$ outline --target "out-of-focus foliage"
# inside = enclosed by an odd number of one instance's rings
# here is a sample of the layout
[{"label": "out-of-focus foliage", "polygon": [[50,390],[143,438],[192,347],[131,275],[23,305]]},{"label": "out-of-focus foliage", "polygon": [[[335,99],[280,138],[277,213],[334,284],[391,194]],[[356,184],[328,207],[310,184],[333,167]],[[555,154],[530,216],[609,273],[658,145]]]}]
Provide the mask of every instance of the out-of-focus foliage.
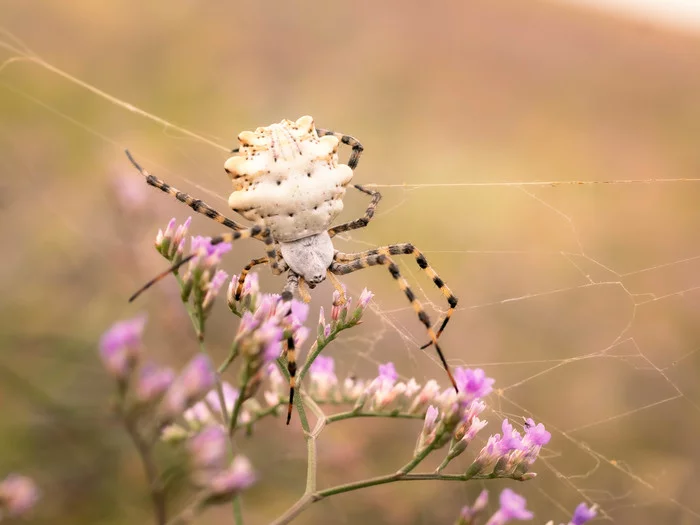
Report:
[{"label": "out-of-focus foliage", "polygon": [[[374,223],[337,241],[337,247],[347,252],[407,240],[421,248],[461,302],[441,341],[452,364],[483,367],[502,389],[492,400],[501,417],[529,413],[553,432],[536,480],[521,487],[531,510],[558,521],[586,497],[617,523],[696,523],[700,514],[698,457],[698,252],[700,182],[503,186],[495,182],[640,180],[697,178],[700,171],[700,39],[593,15],[553,3],[512,0],[428,3],[388,2],[56,2],[39,5],[13,0],[3,3],[0,24],[49,63],[111,95],[227,147],[235,147],[237,132],[310,113],[319,125],[357,136],[365,146],[355,181],[388,185]],[[181,367],[198,348],[172,282],[165,281],[132,306],[125,299],[164,265],[151,245],[158,226],[174,215],[184,219],[190,210],[147,187],[122,155],[126,146],[147,169],[225,211],[230,184],[222,168],[227,152],[146,119],[28,61],[4,62],[17,54],[0,49],[0,234],[4,243],[0,276],[0,475],[17,470],[34,476],[43,492],[36,523],[107,524],[143,523],[150,517],[145,482],[135,453],[108,411],[111,383],[105,380],[96,350],[99,336],[114,320],[148,311],[147,345],[158,361]],[[386,271],[374,268],[343,279],[355,298],[365,285],[375,291],[376,312],[333,350],[337,368],[365,371],[392,359],[403,376],[443,380],[440,365],[418,349],[426,335]],[[303,516],[301,523],[446,523],[484,487],[418,483],[380,487],[323,501]],[[240,445],[259,471],[260,481],[244,501],[249,524],[267,523],[303,492],[304,450],[300,428],[270,419]],[[323,481],[329,485],[390,471],[412,452],[413,439],[402,439],[409,422],[363,423],[330,428],[319,452]],[[223,357],[236,328],[224,312],[214,313],[209,338],[217,357]],[[424,302],[444,310],[443,299],[409,259],[402,267]],[[223,265],[231,275],[263,252],[261,244],[248,240],[236,246]],[[361,215],[367,202],[363,195],[350,191],[343,218]],[[220,230],[204,217],[195,217],[191,232],[211,235]],[[315,289],[312,314],[330,302],[331,286]],[[261,287],[277,292],[284,282],[261,269]],[[206,515],[203,522],[224,523],[231,517],[227,508]],[[3,33],[0,41],[22,47]],[[184,504],[176,493],[169,505]]]}]

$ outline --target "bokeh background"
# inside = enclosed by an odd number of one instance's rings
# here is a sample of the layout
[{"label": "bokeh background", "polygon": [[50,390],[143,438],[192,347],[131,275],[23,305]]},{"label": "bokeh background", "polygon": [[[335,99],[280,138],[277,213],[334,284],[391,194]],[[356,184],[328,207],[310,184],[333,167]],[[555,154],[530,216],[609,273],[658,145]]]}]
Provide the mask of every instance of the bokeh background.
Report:
[{"label": "bokeh background", "polygon": [[[112,388],[96,356],[96,340],[114,320],[148,312],[147,348],[153,359],[179,367],[198,349],[172,280],[162,283],[131,306],[125,298],[165,264],[151,247],[154,234],[170,217],[187,218],[189,209],[146,186],[122,154],[127,146],[149,170],[225,211],[229,187],[222,165],[239,131],[310,113],[321,126],[357,136],[366,146],[355,181],[378,186],[385,196],[372,226],[338,239],[337,247],[345,251],[410,240],[424,252],[461,301],[442,343],[451,364],[484,368],[500,389],[491,396],[487,431],[496,432],[502,419],[532,416],[554,434],[531,483],[393,484],[335,497],[313,506],[297,523],[447,524],[486,486],[494,495],[508,485],[526,496],[539,521],[565,522],[579,501],[600,504],[604,520],[620,524],[700,523],[699,385],[700,189],[700,36],[552,1],[474,0],[467,2],[70,2],[37,4],[12,0],[0,7],[0,236],[0,475],[16,470],[34,476],[45,494],[32,519],[33,523],[116,524],[150,523],[149,504],[138,456],[108,411]],[[373,269],[343,279],[355,298],[365,285],[377,294],[368,320],[329,348],[340,372],[372,377],[379,362],[394,361],[403,378],[446,380],[433,354],[417,350],[426,334],[385,270]],[[332,425],[320,439],[320,482],[323,487],[391,472],[409,459],[420,425],[414,422],[361,421]],[[296,500],[304,489],[305,451],[300,427],[270,419],[237,445],[254,463],[261,481],[245,498],[246,524],[268,523]],[[219,303],[209,338],[209,347],[222,358],[237,324]],[[439,294],[409,260],[401,266],[434,316],[446,308]],[[224,265],[231,274],[263,251],[258,243],[238,245]],[[364,196],[349,191],[342,219],[361,215],[367,203]],[[315,290],[311,318],[330,301],[330,286]],[[208,511],[200,523],[228,523],[230,509]],[[194,232],[212,234],[220,231],[204,217],[194,217]],[[277,292],[283,282],[261,269],[263,288]],[[187,130],[189,134],[147,118],[116,99]],[[185,504],[188,493],[175,494],[171,507]],[[59,68],[84,84],[66,78],[49,67]],[[33,51],[46,62],[27,60]]]}]

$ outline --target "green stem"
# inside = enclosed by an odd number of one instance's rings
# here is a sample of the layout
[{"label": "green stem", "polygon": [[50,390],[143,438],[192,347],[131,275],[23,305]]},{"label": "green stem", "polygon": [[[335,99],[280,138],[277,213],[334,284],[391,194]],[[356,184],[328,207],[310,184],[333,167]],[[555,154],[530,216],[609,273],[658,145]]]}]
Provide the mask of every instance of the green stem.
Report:
[{"label": "green stem", "polygon": [[235,525],[243,525],[243,521],[242,508],[241,503],[240,496],[238,493],[233,496],[233,516]]},{"label": "green stem", "polygon": [[229,437],[232,438],[237,427],[237,423],[241,408],[244,401],[249,382],[251,378],[246,368],[243,372],[243,377],[241,378],[241,382],[239,386],[239,394],[235,401],[230,419],[226,419],[223,421],[228,421],[228,427]]},{"label": "green stem", "polygon": [[336,338],[339,333],[356,325],[357,322],[344,324],[339,323],[334,327],[328,337],[318,337],[316,341],[309,350],[308,356],[299,374],[299,384],[303,380],[311,365],[325,347]]},{"label": "green stem", "polygon": [[358,418],[381,418],[412,419],[423,420],[426,415],[395,412],[378,412],[356,411],[346,411],[327,416],[325,419],[326,424],[349,419]]},{"label": "green stem", "polygon": [[434,480],[443,481],[459,481],[463,482],[473,479],[485,480],[497,477],[493,475],[480,475],[469,477],[466,475],[445,475],[432,472],[430,473],[405,473],[397,472],[391,474],[351,483],[343,484],[309,494],[306,494],[299,500],[282,516],[270,524],[273,525],[284,525],[290,522],[313,503],[332,496],[365,488],[394,482],[409,481],[430,481]]},{"label": "green stem", "polygon": [[122,417],[127,431],[135,445],[139,454],[149,486],[157,525],[164,525],[166,522],[166,505],[164,488],[159,478],[157,467],[151,453],[151,448],[149,444],[141,435],[138,430],[135,418],[123,413],[122,408]]},{"label": "green stem", "polygon": [[[198,315],[188,301],[183,301],[185,307],[194,329],[197,334],[198,341],[200,352],[206,355],[210,355],[206,347],[203,337],[203,315]],[[228,421],[228,412],[225,401],[220,373],[216,374],[215,385],[220,404],[223,421]],[[183,281],[180,275],[174,274],[182,291],[184,285]]]},{"label": "green stem", "polygon": [[234,340],[230,352],[225,361],[219,366],[218,371],[220,375],[224,373],[234,360],[238,357],[239,353],[238,346]]},{"label": "green stem", "polygon": [[195,517],[206,501],[211,495],[208,490],[204,490],[195,496],[195,499],[189,504],[177,515],[169,521],[168,520],[167,525],[184,525],[190,523]]}]

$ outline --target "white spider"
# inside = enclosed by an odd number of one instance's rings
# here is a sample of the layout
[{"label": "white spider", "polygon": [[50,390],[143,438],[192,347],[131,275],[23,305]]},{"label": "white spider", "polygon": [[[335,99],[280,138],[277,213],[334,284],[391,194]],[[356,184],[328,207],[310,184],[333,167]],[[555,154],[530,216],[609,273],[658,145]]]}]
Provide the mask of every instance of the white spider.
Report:
[{"label": "white spider", "polygon": [[[423,348],[433,344],[453,386],[458,389],[437,341],[456,307],[457,299],[429,264],[423,254],[410,243],[392,244],[363,252],[346,254],[335,250],[331,240],[336,234],[364,227],[370,222],[381,196],[378,192],[354,184],[355,189],[373,197],[363,217],[330,228],[331,223],[343,209],[343,197],[364,147],[354,137],[315,127],[312,117],[304,116],[294,122],[287,120],[238,135],[240,146],[225,163],[225,169],[232,179],[234,190],[227,201],[233,210],[253,222],[253,226],[245,227],[224,216],[200,200],[178,190],[147,172],[127,153],[130,160],[146,179],[147,183],[173,196],[187,205],[234,231],[212,238],[212,245],[250,237],[262,241],[266,244],[266,256],[252,260],[240,274],[235,295],[239,300],[246,274],[256,265],[269,264],[276,275],[288,271],[287,285],[281,299],[289,301],[297,290],[305,300],[310,299],[302,286],[305,281],[312,288],[328,276],[341,295],[341,303],[346,301],[342,287],[335,275],[342,275],[375,265],[385,265],[406,296],[426,329],[430,340]],[[427,314],[392,259],[391,255],[413,255],[418,265],[432,280],[446,298],[449,306],[436,332],[433,328]],[[288,342],[287,356],[290,379],[289,423],[295,383],[296,366],[293,342]],[[352,146],[352,153],[346,165],[338,163],[339,142]],[[161,278],[190,260],[191,255],[145,285],[132,299]]]}]

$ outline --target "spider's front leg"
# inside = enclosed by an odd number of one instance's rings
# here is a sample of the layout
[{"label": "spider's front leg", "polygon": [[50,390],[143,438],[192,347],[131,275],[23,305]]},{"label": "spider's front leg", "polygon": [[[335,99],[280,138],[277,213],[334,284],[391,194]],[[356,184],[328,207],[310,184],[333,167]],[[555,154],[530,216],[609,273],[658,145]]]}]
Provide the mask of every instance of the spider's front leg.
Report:
[{"label": "spider's front leg", "polygon": [[151,174],[138,164],[129,151],[127,149],[125,152],[129,160],[145,179],[148,184],[168,194],[192,208],[196,212],[205,215],[210,218],[223,225],[234,230],[243,230],[247,228],[233,221],[199,199],[197,199],[186,193],[180,191],[161,179]]},{"label": "spider's front leg", "polygon": [[[213,245],[224,243],[231,243],[237,240],[251,238],[263,241],[267,248],[267,258],[274,272],[281,273],[282,270],[276,259],[276,251],[273,238],[268,227],[260,225],[255,225],[251,227],[226,233],[212,238],[210,242]],[[155,284],[167,276],[178,271],[182,266],[186,264],[198,255],[198,253],[192,253],[184,258],[180,261],[150,280],[129,298],[129,302],[132,302],[141,294]]]},{"label": "spider's front leg", "polygon": [[344,144],[351,146],[352,152],[347,164],[353,171],[359,162],[360,157],[364,149],[361,143],[354,137],[322,128],[316,128],[317,135],[320,137],[328,135],[335,136],[338,140]]}]

